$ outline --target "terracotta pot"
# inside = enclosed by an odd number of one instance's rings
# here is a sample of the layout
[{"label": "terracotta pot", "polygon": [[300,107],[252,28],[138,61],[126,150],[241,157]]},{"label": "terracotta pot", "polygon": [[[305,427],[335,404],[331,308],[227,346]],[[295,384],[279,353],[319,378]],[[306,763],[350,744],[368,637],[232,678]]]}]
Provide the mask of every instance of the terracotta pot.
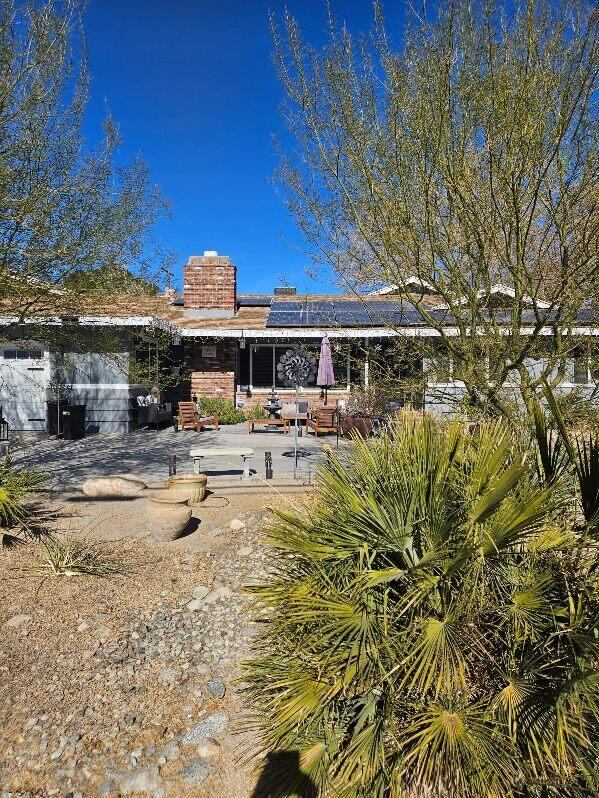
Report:
[{"label": "terracotta pot", "polygon": [[165,542],[174,540],[180,535],[187,525],[191,517],[192,511],[188,503],[188,498],[175,491],[166,490],[150,494],[146,514],[149,529],[156,540]]},{"label": "terracotta pot", "polygon": [[187,498],[191,506],[199,504],[205,499],[206,493],[207,476],[204,474],[178,474],[170,477],[167,481],[169,492]]}]

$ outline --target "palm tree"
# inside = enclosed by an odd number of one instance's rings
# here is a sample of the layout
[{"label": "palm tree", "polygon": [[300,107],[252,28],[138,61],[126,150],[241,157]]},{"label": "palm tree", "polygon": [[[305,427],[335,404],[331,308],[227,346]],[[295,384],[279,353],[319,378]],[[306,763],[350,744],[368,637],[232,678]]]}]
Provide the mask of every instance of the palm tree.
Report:
[{"label": "palm tree", "polygon": [[[590,796],[599,787],[593,765],[599,726],[597,671],[599,658],[596,548],[565,525],[559,484],[541,485],[521,448],[501,424],[484,425],[470,437],[458,426],[405,418],[380,440],[355,440],[342,460],[331,453],[317,480],[316,492],[301,513],[275,512],[266,536],[274,548],[271,578],[252,589],[265,622],[256,658],[246,665],[246,688],[252,708],[251,722],[265,752],[298,751],[301,770],[318,787],[319,795],[340,798],[442,798],[513,798],[556,796]],[[297,794],[282,774],[275,797]]]}]

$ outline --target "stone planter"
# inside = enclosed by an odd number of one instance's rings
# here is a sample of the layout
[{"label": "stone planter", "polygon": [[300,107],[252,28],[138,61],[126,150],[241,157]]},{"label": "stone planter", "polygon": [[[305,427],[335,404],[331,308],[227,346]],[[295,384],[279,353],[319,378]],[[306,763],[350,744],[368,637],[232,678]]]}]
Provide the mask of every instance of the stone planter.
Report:
[{"label": "stone planter", "polygon": [[362,417],[358,416],[345,416],[342,421],[342,428],[344,436],[348,437],[354,434],[358,434],[363,437],[367,437],[372,432],[373,426],[373,418],[369,416]]},{"label": "stone planter", "polygon": [[146,514],[147,521],[149,530],[156,540],[164,542],[175,540],[183,532],[191,517],[192,511],[188,503],[188,497],[168,490],[150,494]]},{"label": "stone planter", "polygon": [[204,474],[178,474],[170,477],[167,482],[169,488],[169,492],[186,498],[191,506],[199,504],[205,499],[206,493],[207,476]]}]

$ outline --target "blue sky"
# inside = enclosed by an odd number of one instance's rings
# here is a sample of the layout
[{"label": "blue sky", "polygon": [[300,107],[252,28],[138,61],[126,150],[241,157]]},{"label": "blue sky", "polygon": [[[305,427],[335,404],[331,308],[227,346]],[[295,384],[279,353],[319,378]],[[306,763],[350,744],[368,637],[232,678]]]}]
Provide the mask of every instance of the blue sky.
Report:
[{"label": "blue sky", "polygon": [[[272,49],[267,11],[282,12],[285,3],[272,0],[90,0],[86,20],[93,90],[85,130],[94,139],[107,106],[119,125],[123,140],[122,158],[131,160],[138,152],[151,167],[153,179],[172,203],[173,219],[160,224],[159,233],[166,248],[177,252],[177,271],[188,256],[211,248],[230,256],[238,266],[239,291],[271,291],[281,277],[303,290],[333,291],[333,287],[311,281],[304,271],[309,262],[301,250],[301,237],[270,181],[275,164],[272,135],[285,133],[278,109],[282,96],[270,58]],[[325,25],[324,0],[289,0],[288,7],[303,25],[307,38],[316,43],[323,41]],[[373,15],[370,0],[332,3],[338,17],[357,30],[367,28]]]}]

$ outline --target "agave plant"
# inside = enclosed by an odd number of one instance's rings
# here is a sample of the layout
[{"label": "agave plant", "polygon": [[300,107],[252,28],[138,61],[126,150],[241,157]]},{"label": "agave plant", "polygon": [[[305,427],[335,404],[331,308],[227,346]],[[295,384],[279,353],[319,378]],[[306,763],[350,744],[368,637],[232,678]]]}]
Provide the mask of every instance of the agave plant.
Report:
[{"label": "agave plant", "polygon": [[599,725],[597,670],[599,658],[596,550],[582,550],[575,534],[554,522],[561,514],[558,483],[541,486],[528,457],[499,423],[483,426],[469,437],[457,425],[441,426],[430,420],[404,419],[378,440],[355,440],[342,460],[332,454],[318,476],[315,494],[302,512],[275,511],[266,536],[273,549],[273,571],[268,581],[252,589],[264,623],[256,657],[245,666],[246,689],[252,709],[249,720],[271,764],[279,752],[296,752],[299,770],[270,775],[268,796],[294,796],[300,779],[309,779],[320,796],[340,798],[513,798],[525,796],[591,796],[597,788],[594,764]]}]

